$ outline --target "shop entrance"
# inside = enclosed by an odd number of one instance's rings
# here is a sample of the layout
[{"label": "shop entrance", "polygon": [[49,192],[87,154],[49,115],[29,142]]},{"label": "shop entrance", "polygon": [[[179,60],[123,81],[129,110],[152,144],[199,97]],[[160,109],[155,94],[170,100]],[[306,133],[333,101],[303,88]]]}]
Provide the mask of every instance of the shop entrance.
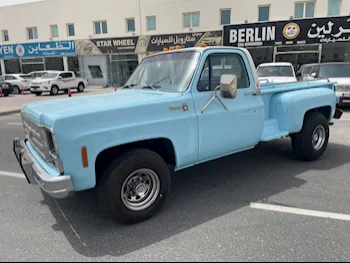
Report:
[{"label": "shop entrance", "polygon": [[274,48],[274,62],[288,62],[292,63],[296,73],[302,65],[306,64],[321,63],[322,45],[308,45],[306,46],[282,46]]},{"label": "shop entrance", "polygon": [[134,71],[138,65],[138,56],[134,54],[132,55],[111,55],[111,84],[119,86],[123,86]]}]

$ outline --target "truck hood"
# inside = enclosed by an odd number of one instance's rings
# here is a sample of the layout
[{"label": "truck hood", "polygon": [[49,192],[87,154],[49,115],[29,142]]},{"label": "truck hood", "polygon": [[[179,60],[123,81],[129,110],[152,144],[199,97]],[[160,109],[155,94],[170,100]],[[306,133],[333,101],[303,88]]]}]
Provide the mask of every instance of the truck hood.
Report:
[{"label": "truck hood", "polygon": [[174,100],[182,96],[182,93],[173,93],[163,92],[147,91],[127,90],[117,91],[118,92],[98,95],[90,95],[73,98],[67,98],[42,102],[27,104],[22,107],[22,113],[25,114],[35,122],[49,127],[53,127],[53,122],[56,120],[74,116],[81,116],[118,110],[126,110],[132,108],[159,102],[164,102]]},{"label": "truck hood", "polygon": [[263,83],[267,83],[268,80],[268,82],[277,83],[281,83],[296,82],[297,80],[296,78],[292,77],[259,77],[259,82]]},{"label": "truck hood", "polygon": [[350,77],[348,78],[330,78],[328,79],[332,82],[335,82],[337,86],[337,84],[343,85],[347,85],[350,86]]},{"label": "truck hood", "polygon": [[35,78],[37,79],[33,79],[31,82],[31,84],[37,85],[41,85],[40,84],[48,82],[53,80],[55,79],[47,79]]}]

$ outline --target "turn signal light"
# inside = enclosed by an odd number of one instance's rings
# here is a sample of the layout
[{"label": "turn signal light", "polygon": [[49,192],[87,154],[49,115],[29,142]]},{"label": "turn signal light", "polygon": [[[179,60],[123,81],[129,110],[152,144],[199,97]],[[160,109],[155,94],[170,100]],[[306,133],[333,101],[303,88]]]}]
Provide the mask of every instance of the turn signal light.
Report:
[{"label": "turn signal light", "polygon": [[83,147],[81,151],[82,161],[83,167],[86,168],[88,167],[88,161],[87,148],[85,147]]}]

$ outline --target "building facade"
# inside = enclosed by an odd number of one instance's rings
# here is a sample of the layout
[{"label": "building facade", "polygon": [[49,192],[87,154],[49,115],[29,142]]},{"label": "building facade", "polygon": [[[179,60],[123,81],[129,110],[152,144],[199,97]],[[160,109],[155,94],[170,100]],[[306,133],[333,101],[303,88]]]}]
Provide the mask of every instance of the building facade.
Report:
[{"label": "building facade", "polygon": [[[34,3],[0,7],[0,60],[2,73],[26,73],[36,70],[72,70],[89,78],[89,83],[99,85],[123,85],[140,61],[150,52],[158,52],[171,46],[179,45],[183,47],[198,46],[202,41],[208,45],[220,45],[243,46],[249,49],[257,65],[264,62],[287,61],[294,63],[296,70],[303,64],[308,63],[338,61],[350,61],[350,4],[350,0],[250,0],[246,1],[238,0],[132,0],[128,1],[112,0],[89,1],[85,0],[46,0]],[[286,33],[285,25],[293,26]]]}]

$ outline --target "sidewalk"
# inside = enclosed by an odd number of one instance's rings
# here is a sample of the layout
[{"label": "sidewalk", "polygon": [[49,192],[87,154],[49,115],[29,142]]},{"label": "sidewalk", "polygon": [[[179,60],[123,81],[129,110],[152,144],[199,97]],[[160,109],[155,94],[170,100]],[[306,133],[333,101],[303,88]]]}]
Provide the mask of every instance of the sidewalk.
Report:
[{"label": "sidewalk", "polygon": [[[27,92],[25,95],[11,95],[8,97],[0,97],[0,116],[8,115],[12,114],[19,113],[22,106],[24,104],[42,101],[65,98],[69,99],[66,94],[61,93],[57,96],[52,96],[48,94],[44,94],[41,96],[36,96]],[[76,97],[107,93],[111,93],[115,91],[114,88],[105,88],[102,86],[88,86],[83,93],[79,93],[75,91],[72,91],[72,97]]]},{"label": "sidewalk", "polygon": [[8,115],[18,113],[20,112],[20,107],[4,107],[0,106],[0,116]]}]

